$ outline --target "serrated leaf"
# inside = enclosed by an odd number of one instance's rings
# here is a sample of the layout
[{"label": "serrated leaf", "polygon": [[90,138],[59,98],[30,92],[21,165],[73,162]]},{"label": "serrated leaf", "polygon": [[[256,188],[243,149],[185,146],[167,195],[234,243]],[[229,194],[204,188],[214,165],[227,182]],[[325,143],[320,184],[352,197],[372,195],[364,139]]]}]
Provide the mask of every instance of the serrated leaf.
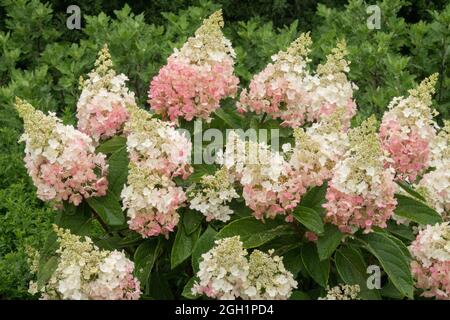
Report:
[{"label": "serrated leaf", "polygon": [[108,192],[106,196],[100,197],[91,197],[86,200],[89,205],[100,217],[107,225],[114,226],[120,226],[124,224],[125,218],[118,198],[112,193]]},{"label": "serrated leaf", "polygon": [[202,254],[210,250],[214,245],[214,242],[217,232],[211,227],[209,225],[205,232],[201,235],[194,247],[192,254],[192,267],[194,271],[194,273],[197,273],[199,269],[199,265],[200,259]]},{"label": "serrated leaf", "polygon": [[409,258],[405,254],[408,250],[401,241],[393,241],[390,235],[382,232],[375,231],[369,234],[360,236],[360,239],[365,242],[367,250],[373,254],[379,261],[383,269],[388,275],[390,280],[400,292],[409,298],[413,299],[413,281],[410,269]]},{"label": "serrated leaf", "polygon": [[302,291],[296,290],[295,291],[294,290],[288,300],[311,300],[311,299],[307,293]]},{"label": "serrated leaf", "polygon": [[367,271],[367,266],[361,253],[355,248],[348,246],[340,248],[335,255],[335,263],[337,271],[339,275],[345,283],[351,285],[358,284],[360,287],[360,291],[359,295],[361,298],[371,300],[376,299],[376,300],[380,299],[380,295],[377,289],[372,290],[367,288],[367,280],[368,276]]},{"label": "serrated leaf", "polygon": [[126,145],[126,138],[121,136],[115,136],[108,140],[107,140],[99,145],[96,150],[97,153],[102,153],[106,154],[115,152],[120,149],[124,148]]},{"label": "serrated leaf", "polygon": [[194,284],[195,280],[195,277],[191,277],[184,287],[182,292],[182,296],[187,299],[191,299],[191,300],[199,298],[199,296],[192,293],[192,288]]},{"label": "serrated leaf", "polygon": [[191,256],[195,244],[199,237],[202,228],[197,228],[197,230],[191,234],[187,235],[182,224],[180,224],[178,228],[174,243],[173,244],[171,254],[171,269],[175,268]]},{"label": "serrated leaf", "polygon": [[108,191],[114,194],[116,197],[120,197],[121,192],[123,188],[127,181],[128,171],[128,165],[129,163],[128,154],[125,147],[112,153],[108,160],[109,169],[108,174]]},{"label": "serrated leaf", "polygon": [[185,230],[188,236],[189,235],[193,233],[198,228],[201,223],[203,219],[203,215],[199,212],[194,211],[190,210],[188,210],[184,212],[183,217],[183,223]]},{"label": "serrated leaf", "polygon": [[317,234],[323,234],[324,230],[324,225],[322,219],[319,213],[313,209],[307,207],[301,206],[297,206],[293,212],[294,218],[302,224],[308,229],[312,231]]},{"label": "serrated leaf", "polygon": [[252,217],[246,217],[234,221],[225,226],[217,235],[216,238],[220,239],[221,238],[231,237],[239,235],[240,239],[243,243],[245,248],[255,248],[277,237],[293,233],[293,230],[286,224],[280,224],[279,222],[272,220],[268,220],[263,222]]},{"label": "serrated leaf", "polygon": [[414,197],[422,201],[426,201],[426,199],[419,193],[412,188],[411,185],[403,181],[396,181],[397,184],[405,191]]},{"label": "serrated leaf", "polygon": [[139,245],[134,254],[135,274],[143,286],[147,284],[152,270],[155,262],[158,256],[159,247],[159,243],[160,243],[158,239],[147,239]]},{"label": "serrated leaf", "polygon": [[328,284],[329,273],[330,269],[330,263],[329,259],[324,260],[320,261],[315,245],[311,243],[309,243],[301,247],[301,257],[304,268],[305,267],[306,271],[313,279],[316,282],[324,288],[326,288]]},{"label": "serrated leaf", "polygon": [[327,189],[327,183],[325,182],[320,186],[314,187],[310,189],[307,193],[303,195],[301,200],[300,205],[311,208],[315,209],[317,212],[322,213],[324,212],[324,207],[323,209],[322,205],[325,201],[325,197]]},{"label": "serrated leaf", "polygon": [[425,225],[433,225],[437,223],[442,222],[442,217],[433,209],[429,207],[423,203],[417,200],[403,195],[397,194],[396,196],[397,202],[397,206],[395,210],[395,214],[409,219],[420,224]]},{"label": "serrated leaf", "polygon": [[344,236],[344,234],[340,232],[338,228],[331,224],[325,224],[324,231],[323,235],[319,236],[317,242],[317,248],[320,260],[324,260],[330,257],[339,245]]}]

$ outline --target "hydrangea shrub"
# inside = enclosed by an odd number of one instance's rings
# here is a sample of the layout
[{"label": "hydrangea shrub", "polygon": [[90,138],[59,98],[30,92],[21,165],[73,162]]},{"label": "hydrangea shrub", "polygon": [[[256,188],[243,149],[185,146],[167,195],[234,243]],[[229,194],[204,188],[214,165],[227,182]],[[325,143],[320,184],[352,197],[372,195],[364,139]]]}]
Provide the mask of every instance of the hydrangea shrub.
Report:
[{"label": "hydrangea shrub", "polygon": [[[350,66],[346,42],[339,38],[324,62],[314,69],[309,67],[312,41],[308,33],[303,34],[253,77],[248,88],[241,87],[233,69],[235,55],[230,42],[222,34],[223,19],[220,11],[213,13],[181,48],[175,50],[157,75],[149,81],[149,109],[139,105],[135,96],[125,85],[127,76],[115,73],[107,45],[102,49],[88,80],[82,82],[82,91],[77,106],[78,129],[65,124],[52,113],[45,114],[17,97],[16,108],[24,123],[25,165],[41,200],[51,202],[57,211],[54,229],[41,252],[30,250],[30,263],[37,280],[30,282],[30,292],[44,299],[137,299],[142,298],[287,299],[320,299],[335,300],[427,297],[450,300],[450,237],[448,224],[449,156],[449,126],[436,123],[432,102],[437,75],[431,75],[409,91],[409,97],[394,98],[380,123],[372,116],[357,125],[352,125],[358,102],[353,95],[356,85],[347,78]],[[203,153],[210,146],[190,140],[200,133],[196,126],[200,122],[226,136],[226,144],[215,153],[215,163],[191,163],[196,154]],[[272,141],[245,139],[238,131],[247,129],[280,130],[282,144],[278,150]],[[368,286],[367,269],[375,260],[383,271],[378,287]]]}]

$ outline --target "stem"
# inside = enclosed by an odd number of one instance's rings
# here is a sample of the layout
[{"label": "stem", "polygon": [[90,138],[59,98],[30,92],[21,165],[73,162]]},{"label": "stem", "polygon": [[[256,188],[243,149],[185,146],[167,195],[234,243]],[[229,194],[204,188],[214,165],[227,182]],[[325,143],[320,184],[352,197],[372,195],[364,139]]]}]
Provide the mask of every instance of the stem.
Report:
[{"label": "stem", "polygon": [[101,225],[104,230],[111,236],[113,236],[113,234],[109,229],[107,225],[94,209],[92,209],[92,212],[94,216]]},{"label": "stem", "polygon": [[267,115],[267,113],[264,113],[263,116],[260,121],[260,124],[263,124],[266,119]]},{"label": "stem", "polygon": [[294,219],[292,224],[294,229],[298,234],[301,238],[302,236],[303,238],[304,234],[301,230],[299,226],[298,221]]}]

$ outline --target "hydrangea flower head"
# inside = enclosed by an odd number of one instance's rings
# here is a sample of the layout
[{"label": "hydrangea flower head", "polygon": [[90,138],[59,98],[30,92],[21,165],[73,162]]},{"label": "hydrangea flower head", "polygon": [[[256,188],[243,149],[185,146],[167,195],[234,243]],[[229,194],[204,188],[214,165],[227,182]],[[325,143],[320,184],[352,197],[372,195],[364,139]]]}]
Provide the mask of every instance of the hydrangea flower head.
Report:
[{"label": "hydrangea flower head", "polygon": [[385,156],[381,148],[376,129],[376,119],[372,117],[362,123],[361,126],[350,130],[349,135],[350,147],[343,159],[336,164],[333,176],[329,184],[326,196],[327,201],[324,205],[327,211],[325,220],[338,226],[341,231],[350,233],[360,228],[366,233],[371,231],[373,226],[386,228],[386,222],[391,216],[396,206],[396,200],[394,196],[396,186],[393,180],[393,174],[391,170],[384,168]]},{"label": "hydrangea flower head", "polygon": [[[238,180],[243,187],[243,196],[247,206],[252,209],[254,215],[257,219],[272,218],[279,214],[286,214],[296,206],[300,200],[300,197],[306,190],[302,184],[295,183],[290,179],[291,169],[289,164],[280,153],[272,151],[268,145],[262,142],[258,143],[254,141],[245,141],[240,138],[238,134],[233,131],[229,134],[224,154],[218,155],[218,160],[228,171],[233,176]],[[290,214],[286,217],[290,221]]]},{"label": "hydrangea flower head", "polygon": [[108,167],[103,154],[96,154],[92,139],[83,133],[70,126],[63,125],[59,119],[52,113],[46,115],[27,102],[16,98],[16,108],[24,123],[24,133],[19,141],[25,141],[25,165],[37,189],[37,196],[44,201],[51,201],[58,205],[63,201],[68,201],[77,205],[85,198],[105,195],[108,184],[106,176]]},{"label": "hydrangea flower head", "polygon": [[410,90],[408,98],[398,97],[393,99],[388,107],[389,111],[384,114],[380,130],[380,137],[383,149],[387,151],[392,159],[392,162],[387,162],[387,165],[395,169],[397,179],[406,180],[414,182],[419,174],[423,173],[427,169],[430,164],[430,141],[434,139],[436,133],[435,124],[433,117],[438,113],[431,109],[432,101],[432,96],[435,91],[435,84],[439,75],[435,74],[423,80],[417,88]]},{"label": "hydrangea flower head", "polygon": [[184,133],[179,132],[173,127],[171,123],[165,122],[155,118],[148,112],[136,106],[129,107],[130,119],[126,124],[124,130],[127,137],[127,150],[129,154],[130,160],[142,166],[153,169],[161,174],[171,177],[181,176],[184,180],[191,174],[192,168],[189,164],[192,148],[192,144]]},{"label": "hydrangea flower head", "polygon": [[175,50],[173,54],[168,58],[168,62],[151,81],[149,92],[149,102],[152,108],[156,113],[177,123],[179,118],[183,118],[188,121],[198,118],[210,121],[210,114],[220,107],[220,100],[227,97],[234,96],[237,90],[238,78],[233,75],[235,54],[228,39],[224,37],[221,29],[223,25],[222,11],[219,10],[203,21],[202,25],[195,33],[195,37],[190,37],[180,50]]},{"label": "hydrangea flower head", "polygon": [[96,68],[89,73],[89,78],[84,81],[81,78],[81,85],[83,89],[77,105],[78,129],[90,136],[97,142],[97,141],[111,137],[121,132],[124,124],[128,118],[127,105],[135,105],[135,100],[134,93],[129,91],[125,83],[128,79],[124,74],[116,75],[116,73],[112,68],[112,62],[107,45],[105,45],[98,55],[95,65]]},{"label": "hydrangea flower head", "polygon": [[125,126],[125,132],[127,136],[127,149],[130,161],[129,166],[129,172],[126,185],[122,190],[121,195],[124,209],[128,209],[127,214],[130,219],[128,222],[130,229],[137,231],[145,238],[161,234],[167,237],[169,232],[173,231],[179,220],[179,215],[176,210],[186,201],[186,195],[182,188],[177,186],[172,179],[178,176],[186,179],[192,171],[189,162],[191,151],[191,143],[184,135],[177,131],[168,123],[154,118],[146,111],[135,106],[129,107],[130,119]]},{"label": "hydrangea flower head", "polygon": [[124,252],[101,250],[95,246],[89,237],[85,237],[84,241],[78,236],[71,233],[67,230],[54,226],[59,246],[58,250],[56,251],[58,264],[47,283],[41,285],[37,283],[31,282],[30,287],[30,293],[35,294],[39,292],[43,299],[84,300],[134,300],[139,299],[140,295],[139,281],[133,277],[134,263],[125,257]]},{"label": "hydrangea flower head", "polygon": [[265,69],[258,74],[254,76],[250,83],[249,90],[245,89],[241,92],[240,100],[237,107],[240,112],[247,112],[252,111],[258,114],[267,113],[273,118],[279,118],[283,120],[283,124],[294,127],[302,124],[306,121],[307,106],[310,102],[309,92],[313,86],[308,69],[307,71],[308,56],[312,42],[309,33],[303,33],[291,44],[286,51],[281,51],[272,57],[272,62],[267,65]]},{"label": "hydrangea flower head", "polygon": [[433,226],[429,225],[419,232],[415,241],[414,240],[409,249],[414,260],[410,263],[413,276],[415,280],[415,286],[423,291],[422,295],[426,297],[434,297],[438,299],[450,300],[450,226],[448,221],[444,223],[438,224]]},{"label": "hydrangea flower head", "polygon": [[223,300],[228,299],[234,299],[240,296],[242,287],[247,280],[247,276],[249,272],[249,264],[246,257],[247,251],[243,248],[243,244],[240,240],[239,236],[226,238],[215,241],[215,246],[210,250],[202,255],[202,259],[199,265],[199,270],[197,274],[199,281],[195,283],[192,289],[192,294],[204,294],[211,298],[215,298]]},{"label": "hydrangea flower head", "polygon": [[127,184],[122,190],[121,195],[124,209],[128,209],[127,214],[130,219],[128,222],[130,229],[138,232],[145,238],[159,235],[160,234],[167,236],[169,232],[172,232],[179,221],[179,215],[176,211],[186,199],[184,191],[173,182],[170,178],[165,175],[160,174],[155,170],[137,165],[133,162],[130,162]]},{"label": "hydrangea flower head", "polygon": [[249,257],[249,272],[246,285],[242,294],[243,299],[252,300],[285,300],[289,298],[293,289],[297,288],[297,283],[289,271],[285,269],[282,258],[278,256],[273,256],[273,250],[270,250],[268,254],[258,250],[254,250]]},{"label": "hydrangea flower head", "polygon": [[292,179],[296,179],[300,183],[307,188],[322,185],[324,181],[330,179],[333,173],[333,169],[338,161],[343,158],[349,144],[347,135],[344,129],[342,115],[340,112],[336,112],[331,115],[324,118],[319,122],[306,129],[300,128],[294,128],[295,147],[291,148],[288,146],[286,151],[290,158],[289,163],[296,174],[292,174]]},{"label": "hydrangea flower head", "polygon": [[326,63],[318,65],[316,72],[316,76],[320,80],[314,82],[314,87],[312,90],[310,106],[308,110],[308,121],[320,120],[324,116],[328,116],[340,109],[341,116],[345,129],[349,128],[351,119],[356,113],[356,104],[353,99],[353,92],[358,87],[347,79],[347,74],[350,70],[349,66],[350,62],[344,58],[348,55],[348,52],[345,40],[341,40],[327,57]]},{"label": "hydrangea flower head", "polygon": [[436,137],[431,142],[430,164],[435,170],[426,173],[422,176],[421,180],[417,183],[417,187],[425,197],[428,204],[441,214],[444,219],[448,220],[450,213],[450,121],[447,120],[444,127],[440,131]]},{"label": "hydrangea flower head", "polygon": [[230,220],[230,216],[233,212],[226,203],[230,202],[233,198],[239,197],[234,188],[232,175],[231,177],[225,168],[221,168],[213,175],[206,175],[201,178],[200,189],[196,188],[189,193],[189,198],[190,208],[199,211],[206,216],[206,221],[217,220],[225,222]]},{"label": "hydrangea flower head", "polygon": [[330,289],[328,289],[327,294],[325,297],[318,298],[318,300],[356,300],[358,299],[358,295],[360,291],[360,286],[358,285],[339,284],[339,285],[334,287]]}]

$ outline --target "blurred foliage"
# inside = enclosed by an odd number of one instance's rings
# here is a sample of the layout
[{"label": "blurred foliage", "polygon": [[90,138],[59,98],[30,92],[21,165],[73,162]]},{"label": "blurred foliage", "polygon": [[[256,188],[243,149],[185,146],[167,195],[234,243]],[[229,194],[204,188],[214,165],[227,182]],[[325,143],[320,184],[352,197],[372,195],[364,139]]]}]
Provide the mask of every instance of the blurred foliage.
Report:
[{"label": "blurred foliage", "polygon": [[205,0],[110,1],[96,0],[75,2],[82,10],[82,30],[66,29],[67,9],[75,1],[0,0],[0,258],[0,298],[19,298],[27,296],[28,273],[24,248],[28,245],[40,247],[55,213],[36,198],[35,191],[23,165],[23,146],[16,144],[22,127],[12,106],[13,97],[20,96],[42,110],[55,112],[67,123],[75,123],[75,108],[79,93],[78,82],[92,68],[96,53],[104,43],[108,43],[116,70],[130,77],[129,86],[136,94],[141,105],[146,104],[148,84],[175,47],[179,47],[195,30],[206,16],[221,7],[225,16],[225,34],[232,42],[237,53],[236,72],[243,86],[247,85],[253,74],[261,70],[273,54],[284,48],[303,31],[311,31],[314,42],[312,56],[313,64],[323,61],[338,39],[345,37],[349,46],[351,65],[350,77],[359,87],[356,96],[359,108],[357,123],[374,112],[379,118],[393,96],[405,95],[408,89],[425,77],[435,72],[440,75],[435,102],[441,119],[449,117],[450,95],[450,5],[447,0],[425,1],[386,0],[377,2],[382,13],[380,30],[369,30],[366,23],[368,15],[365,8],[374,1],[353,0],[349,1],[279,0],[217,0],[213,3]]}]

